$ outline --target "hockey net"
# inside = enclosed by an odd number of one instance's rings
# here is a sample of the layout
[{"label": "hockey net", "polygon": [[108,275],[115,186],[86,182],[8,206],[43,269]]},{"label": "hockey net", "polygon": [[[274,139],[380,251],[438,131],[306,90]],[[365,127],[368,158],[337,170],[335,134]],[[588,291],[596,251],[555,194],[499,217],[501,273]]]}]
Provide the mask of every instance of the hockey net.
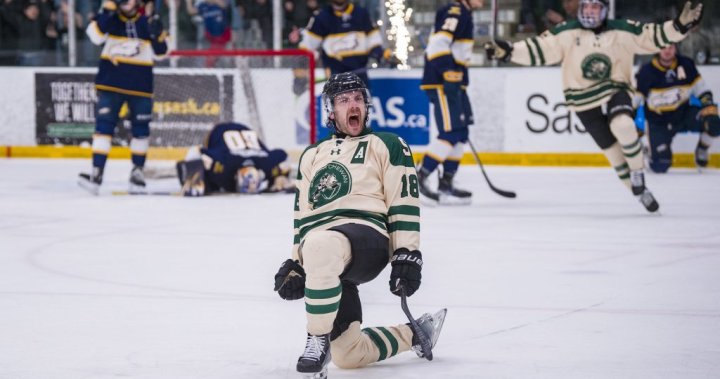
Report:
[{"label": "hockey net", "polygon": [[172,52],[171,57],[156,66],[155,71],[153,118],[151,125],[151,150],[148,156],[148,168],[150,176],[164,176],[153,171],[163,171],[168,162],[182,159],[188,147],[203,144],[205,138],[214,125],[221,122],[239,122],[255,130],[269,148],[284,148],[295,161],[307,145],[315,141],[315,101],[315,65],[313,53],[302,50],[182,50]]}]

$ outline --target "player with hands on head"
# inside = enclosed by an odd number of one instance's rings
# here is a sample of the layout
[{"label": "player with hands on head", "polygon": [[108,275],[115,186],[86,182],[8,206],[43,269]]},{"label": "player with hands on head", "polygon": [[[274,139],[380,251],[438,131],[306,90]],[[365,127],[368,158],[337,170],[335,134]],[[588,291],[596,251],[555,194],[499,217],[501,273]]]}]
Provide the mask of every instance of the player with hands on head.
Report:
[{"label": "player with hands on head", "polygon": [[[678,54],[676,45],[669,45],[663,49],[648,63],[642,66],[636,75],[637,89],[644,96],[645,116],[648,123],[646,131],[649,143],[649,166],[652,171],[658,173],[665,173],[672,166],[672,141],[677,133],[686,131],[699,132],[700,136],[695,152],[695,161],[698,168],[708,167],[709,159],[709,149],[712,143],[720,134],[720,122],[717,105],[714,101],[712,93],[697,69],[692,59]],[[689,104],[691,96],[699,99],[700,107]]]},{"label": "player with hands on head", "polygon": [[103,3],[102,10],[88,26],[85,32],[94,44],[103,45],[99,66],[95,81],[97,93],[96,118],[95,132],[92,139],[92,169],[90,173],[80,173],[78,184],[92,193],[97,194],[102,183],[104,170],[122,105],[127,104],[131,117],[131,128],[132,138],[130,142],[131,158],[133,166],[130,176],[130,189],[143,191],[145,187],[144,168],[146,155],[149,148],[150,122],[152,118],[153,98],[153,61],[165,56],[169,50],[166,41],[167,34],[160,19],[156,16],[148,17],[139,13],[137,0],[108,0]]},{"label": "player with hands on head", "polygon": [[182,193],[186,196],[200,196],[220,192],[230,193],[253,194],[272,192],[293,192],[294,186],[289,179],[290,170],[287,162],[288,153],[281,149],[269,149],[259,138],[256,132],[245,125],[233,122],[226,122],[215,125],[206,138],[205,144],[201,147],[194,147],[189,150],[185,160],[177,163],[178,178],[182,186]]},{"label": "player with hands on head", "polygon": [[322,102],[328,114],[327,124],[332,130],[332,136],[308,147],[303,153],[298,166],[292,258],[284,261],[274,279],[274,288],[283,299],[292,300],[304,298],[307,322],[307,336],[305,350],[298,360],[297,370],[311,377],[324,377],[331,359],[339,368],[358,368],[412,349],[421,357],[431,358],[431,352],[420,347],[420,339],[436,343],[446,314],[444,309],[432,315],[426,314],[417,319],[418,329],[406,324],[384,327],[362,327],[362,308],[357,286],[375,279],[390,262],[391,266],[389,285],[392,294],[410,296],[420,288],[423,260],[419,248],[420,212],[417,176],[409,146],[396,134],[375,132],[368,127],[369,91],[361,78],[351,72],[332,76],[323,89]]},{"label": "player with hands on head", "polygon": [[[472,193],[456,187],[454,181],[469,135],[468,127],[474,123],[473,114],[466,89],[469,84],[468,71],[467,67],[470,61],[474,41],[472,11],[483,6],[483,0],[461,0],[450,2],[439,9],[436,13],[434,30],[429,39],[425,54],[425,64],[420,88],[425,91],[434,109],[434,117],[438,132],[437,139],[431,142],[418,170],[420,192],[426,200],[443,204],[467,204],[471,202]],[[429,176],[442,164],[442,173],[437,190],[429,187]]]},{"label": "player with hands on head", "polygon": [[619,177],[650,213],[659,210],[659,204],[645,185],[643,148],[633,120],[634,116],[632,79],[634,54],[653,54],[668,46],[684,39],[691,28],[699,23],[702,15],[702,4],[693,5],[688,1],[676,19],[661,23],[643,23],[627,20],[608,20],[609,0],[581,0],[578,12],[578,20],[565,22],[539,36],[512,43],[498,40],[484,45],[488,58],[525,65],[540,66],[561,63],[564,94],[568,107],[576,113]]}]

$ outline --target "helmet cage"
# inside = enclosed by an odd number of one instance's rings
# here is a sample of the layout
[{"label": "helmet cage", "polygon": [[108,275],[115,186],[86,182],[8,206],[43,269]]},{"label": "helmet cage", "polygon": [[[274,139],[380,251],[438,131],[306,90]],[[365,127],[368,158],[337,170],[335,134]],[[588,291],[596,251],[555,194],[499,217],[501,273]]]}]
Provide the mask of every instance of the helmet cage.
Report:
[{"label": "helmet cage", "polygon": [[[600,27],[605,21],[607,17],[609,5],[607,0],[581,0],[579,5],[578,12],[578,20],[583,27],[587,29],[594,29]],[[585,6],[592,4],[600,4],[602,7],[600,13],[599,18],[587,16],[585,15],[584,10]]]}]

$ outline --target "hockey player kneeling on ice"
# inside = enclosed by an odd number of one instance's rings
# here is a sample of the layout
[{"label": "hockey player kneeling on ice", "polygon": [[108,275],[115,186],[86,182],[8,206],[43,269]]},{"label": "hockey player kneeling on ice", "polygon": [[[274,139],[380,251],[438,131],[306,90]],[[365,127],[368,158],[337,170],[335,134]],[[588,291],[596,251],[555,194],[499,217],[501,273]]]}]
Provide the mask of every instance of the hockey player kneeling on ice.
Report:
[{"label": "hockey player kneeling on ice", "polygon": [[607,20],[610,0],[581,0],[578,12],[578,20],[565,22],[539,36],[513,43],[497,40],[485,46],[488,58],[525,65],[553,65],[561,62],[564,92],[567,104],[578,116],[589,133],[603,152],[621,180],[651,213],[659,209],[658,203],[645,185],[643,149],[633,120],[634,110],[631,97],[632,89],[633,59],[635,54],[651,54],[685,38],[690,29],[699,23],[702,13],[702,3],[693,8],[689,0],[675,20],[657,24],[623,20]]},{"label": "hockey player kneeling on ice", "polygon": [[327,364],[332,360],[339,368],[356,368],[380,361],[413,348],[420,357],[432,358],[431,352],[420,348],[420,340],[430,341],[433,347],[437,341],[445,316],[444,309],[432,315],[426,314],[417,319],[418,329],[414,330],[407,324],[384,327],[361,327],[362,313],[357,286],[375,279],[387,265],[391,263],[390,290],[397,295],[412,295],[420,286],[422,263],[419,241],[420,216],[418,179],[410,149],[403,139],[394,134],[374,132],[367,127],[370,95],[364,82],[354,73],[340,73],[332,76],[323,89],[322,102],[328,114],[327,125],[334,130],[330,137],[308,147],[300,157],[295,204],[295,233],[291,259],[285,261],[275,276],[275,289],[284,300],[304,299],[307,321],[307,336],[305,348],[297,363],[297,371],[315,378],[327,376]]},{"label": "hockey player kneeling on ice", "polygon": [[86,33],[93,43],[99,45],[104,44],[95,81],[98,101],[96,107],[96,120],[95,133],[92,139],[92,172],[79,174],[78,184],[96,195],[103,180],[103,174],[122,104],[127,104],[131,117],[131,126],[132,139],[129,144],[133,166],[129,180],[131,191],[144,190],[145,180],[143,170],[148,149],[153,103],[153,61],[167,53],[166,33],[158,15],[148,16],[140,14],[138,8],[139,0],[108,0],[103,3],[101,11],[88,26]]},{"label": "hockey player kneeling on ice", "polygon": [[[650,150],[649,165],[652,172],[665,173],[671,167],[673,158],[672,143],[676,134],[680,132],[699,132],[700,136],[695,151],[695,160],[697,167],[701,169],[709,164],[709,149],[713,141],[720,136],[720,119],[717,106],[713,99],[713,95],[691,58],[677,55],[676,45],[671,45],[660,51],[652,61],[642,66],[636,75],[638,89],[645,98],[645,115],[648,122],[647,129]],[[690,105],[690,96],[695,96],[700,102],[700,106]]]},{"label": "hockey player kneeling on ice", "polygon": [[185,160],[177,163],[178,177],[182,186],[182,193],[186,196],[200,196],[218,192],[253,194],[264,192],[290,192],[295,188],[289,179],[289,169],[286,164],[287,154],[283,149],[268,149],[253,130],[243,124],[235,123],[221,123],[216,125],[207,136],[205,145],[201,147],[194,147],[189,150]]}]

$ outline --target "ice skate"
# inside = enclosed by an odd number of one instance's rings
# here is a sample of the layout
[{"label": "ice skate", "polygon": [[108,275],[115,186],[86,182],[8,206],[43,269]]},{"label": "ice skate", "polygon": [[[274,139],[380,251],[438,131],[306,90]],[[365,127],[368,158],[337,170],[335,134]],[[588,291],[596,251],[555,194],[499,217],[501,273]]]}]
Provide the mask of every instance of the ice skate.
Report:
[{"label": "ice skate", "polygon": [[103,169],[99,167],[93,167],[92,172],[88,174],[89,173],[80,173],[78,179],[78,185],[89,192],[94,195],[98,195],[100,186],[102,184],[103,176]]},{"label": "ice skate", "polygon": [[439,203],[445,205],[466,205],[471,203],[472,197],[472,193],[454,186],[452,176],[445,175],[440,179],[438,192],[439,198]]},{"label": "ice skate", "polygon": [[131,172],[129,180],[129,192],[145,192],[146,188],[146,184],[144,175],[143,168],[139,166],[134,166]]},{"label": "ice skate", "polygon": [[709,162],[709,151],[708,153],[709,147],[703,144],[699,141],[695,151],[695,162],[699,170],[701,170],[707,167]]},{"label": "ice skate", "polygon": [[649,212],[656,212],[659,208],[659,204],[649,190],[645,189],[639,196],[637,196],[639,200],[643,205]]},{"label": "ice skate", "polygon": [[439,196],[437,192],[431,190],[428,184],[429,176],[431,173],[421,167],[417,169],[418,174],[419,190],[421,195],[427,200],[433,203],[437,202],[439,200]]},{"label": "ice skate", "polygon": [[[412,350],[421,358],[425,358],[429,360],[433,360],[432,349],[436,344],[443,326],[447,310],[448,309],[442,309],[432,315],[426,313],[419,317],[416,321],[420,330],[414,330],[411,325],[414,334],[412,340]],[[431,351],[424,352],[417,334],[421,333],[431,341]]]},{"label": "ice skate", "polygon": [[645,184],[644,173],[642,169],[637,170],[630,171],[630,176],[631,188],[633,195],[642,195],[646,189]]},{"label": "ice skate", "polygon": [[327,378],[327,366],[331,360],[330,345],[330,339],[329,334],[315,336],[308,334],[305,349],[303,353],[298,359],[297,368],[297,372],[304,374],[303,377],[309,379],[318,379]]}]

